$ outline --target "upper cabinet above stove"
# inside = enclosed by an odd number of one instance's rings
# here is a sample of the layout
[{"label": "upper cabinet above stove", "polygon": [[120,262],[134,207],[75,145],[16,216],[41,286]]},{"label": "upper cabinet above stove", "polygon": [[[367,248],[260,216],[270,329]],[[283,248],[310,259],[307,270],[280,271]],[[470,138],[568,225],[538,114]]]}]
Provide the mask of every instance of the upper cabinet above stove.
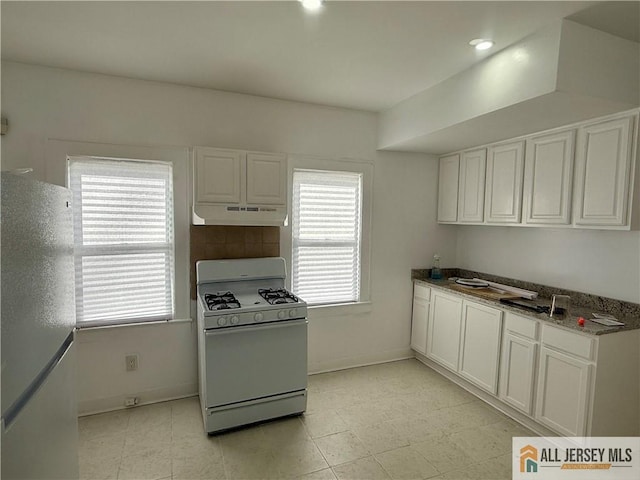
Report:
[{"label": "upper cabinet above stove", "polygon": [[275,226],[284,226],[287,220],[287,156],[282,154],[223,149],[207,147],[193,147],[193,224]]}]

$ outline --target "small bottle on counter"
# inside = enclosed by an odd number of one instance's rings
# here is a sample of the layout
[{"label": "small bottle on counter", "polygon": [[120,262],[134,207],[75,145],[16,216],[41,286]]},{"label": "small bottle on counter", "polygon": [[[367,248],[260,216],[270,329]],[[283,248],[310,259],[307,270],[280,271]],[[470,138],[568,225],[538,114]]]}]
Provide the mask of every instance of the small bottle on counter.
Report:
[{"label": "small bottle on counter", "polygon": [[433,258],[433,266],[432,266],[430,278],[433,279],[442,279],[442,275],[440,267],[440,256],[436,253]]}]

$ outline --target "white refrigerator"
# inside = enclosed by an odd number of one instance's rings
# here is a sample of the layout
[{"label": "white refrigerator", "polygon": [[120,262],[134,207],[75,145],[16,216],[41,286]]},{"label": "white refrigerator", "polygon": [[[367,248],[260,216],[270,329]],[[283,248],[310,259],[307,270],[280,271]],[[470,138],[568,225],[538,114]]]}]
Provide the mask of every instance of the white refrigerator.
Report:
[{"label": "white refrigerator", "polygon": [[79,475],[77,455],[78,435],[74,331],[75,313],[73,238],[70,190],[10,174],[3,173],[1,183],[1,442],[1,476],[2,480],[25,479],[77,479]]}]

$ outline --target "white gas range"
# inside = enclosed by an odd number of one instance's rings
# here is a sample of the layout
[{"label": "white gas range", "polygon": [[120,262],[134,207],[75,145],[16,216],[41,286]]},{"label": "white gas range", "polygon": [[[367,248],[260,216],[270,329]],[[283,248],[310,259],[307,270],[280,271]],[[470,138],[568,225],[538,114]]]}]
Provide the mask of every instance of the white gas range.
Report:
[{"label": "white gas range", "polygon": [[196,267],[197,283],[200,402],[206,431],[212,433],[281,416],[303,413],[306,408],[307,366],[307,306],[303,301],[285,289],[286,272],[284,258],[259,258],[251,259],[198,261]]}]

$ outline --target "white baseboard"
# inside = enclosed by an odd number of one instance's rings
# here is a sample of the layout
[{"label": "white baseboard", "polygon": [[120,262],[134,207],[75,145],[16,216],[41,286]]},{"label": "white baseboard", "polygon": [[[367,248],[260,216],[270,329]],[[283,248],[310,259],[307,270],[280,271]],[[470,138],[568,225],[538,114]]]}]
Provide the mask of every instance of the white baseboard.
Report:
[{"label": "white baseboard", "polygon": [[329,372],[371,365],[407,359],[415,356],[410,348],[402,348],[380,352],[373,354],[345,357],[334,359],[325,360],[317,362],[310,362],[308,369],[309,375]]},{"label": "white baseboard", "polygon": [[138,397],[139,401],[137,405],[145,405],[160,402],[174,400],[198,395],[198,383],[188,383],[179,385],[117,395],[111,397],[78,401],[78,416],[83,416],[123,409],[132,407],[125,407],[125,398]]}]

